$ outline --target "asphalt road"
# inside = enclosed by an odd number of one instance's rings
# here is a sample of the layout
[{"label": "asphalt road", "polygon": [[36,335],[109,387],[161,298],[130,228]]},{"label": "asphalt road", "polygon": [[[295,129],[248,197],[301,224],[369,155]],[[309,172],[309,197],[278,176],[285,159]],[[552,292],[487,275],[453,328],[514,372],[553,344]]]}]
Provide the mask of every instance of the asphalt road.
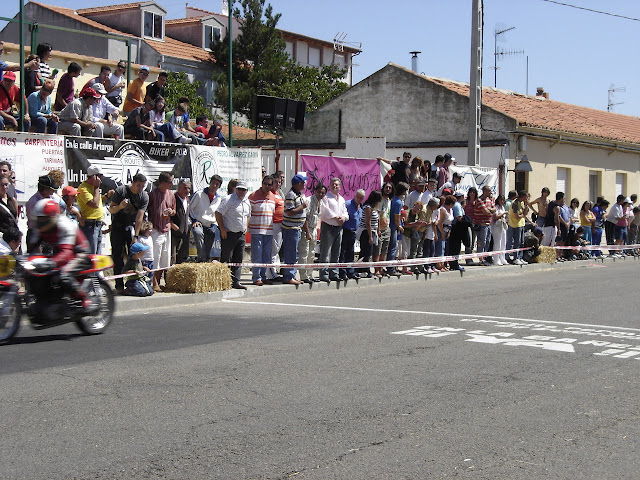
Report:
[{"label": "asphalt road", "polygon": [[243,299],[119,315],[106,334],[94,337],[78,336],[71,325],[41,332],[23,329],[16,344],[0,347],[1,416],[2,420],[0,477],[4,479],[250,479],[254,478],[373,479],[473,478],[477,479],[638,478],[640,434],[639,401],[640,324],[636,288],[640,261],[629,260],[595,265],[587,262],[536,270],[491,267],[481,274],[446,275],[427,281],[390,281],[368,288],[315,291],[301,290],[259,299]]}]

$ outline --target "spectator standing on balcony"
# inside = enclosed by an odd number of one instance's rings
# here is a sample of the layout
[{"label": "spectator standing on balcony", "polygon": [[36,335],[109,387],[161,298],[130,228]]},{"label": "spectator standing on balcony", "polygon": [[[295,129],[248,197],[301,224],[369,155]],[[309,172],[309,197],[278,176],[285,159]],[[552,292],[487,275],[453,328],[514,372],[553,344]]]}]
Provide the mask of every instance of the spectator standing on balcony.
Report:
[{"label": "spectator standing on balcony", "polygon": [[77,62],[71,62],[67,69],[67,73],[63,74],[58,83],[54,105],[54,111],[60,111],[65,108],[67,104],[73,101],[75,93],[74,78],[76,78],[80,75],[82,68]]},{"label": "spectator standing on balcony", "polygon": [[163,71],[158,74],[157,80],[146,87],[145,100],[148,99],[156,100],[158,96],[165,97],[165,89],[164,85],[166,84],[168,77],[167,72]]},{"label": "spectator standing on balcony", "polygon": [[[12,70],[4,73],[0,86],[0,130],[5,130],[7,126],[18,130],[19,120],[21,115],[20,108],[20,88],[15,84],[16,76]],[[23,119],[24,127],[24,131],[28,131],[30,127],[30,119],[28,114],[24,114]],[[28,105],[26,98],[24,98],[26,108]]]},{"label": "spectator standing on balcony", "polygon": [[[34,63],[33,60],[37,60],[39,58],[34,54],[28,56],[25,62],[24,77],[23,75],[24,81],[25,95],[28,97],[34,92],[38,90],[42,87],[43,80],[39,77],[39,63]],[[27,64],[31,65],[31,67],[26,67]]]},{"label": "spectator standing on balcony", "polygon": [[122,91],[126,84],[124,75],[127,68],[127,62],[123,60],[120,60],[117,65],[116,70],[110,74],[108,82],[104,85],[107,91],[106,99],[116,107],[120,107],[123,102],[122,95]]},{"label": "spectator standing on balcony", "polygon": [[75,99],[64,107],[59,116],[58,133],[76,136],[95,136],[98,128],[93,121],[93,104],[102,96],[90,87],[84,90],[81,98]]},{"label": "spectator standing on balcony", "polygon": [[94,84],[99,83],[104,86],[108,83],[111,73],[111,68],[106,65],[102,65],[100,72],[98,76],[91,79],[84,85],[81,91],[86,88],[90,87],[95,89]]},{"label": "spectator standing on balcony", "polygon": [[44,83],[41,89],[33,92],[27,99],[30,117],[36,133],[43,133],[56,134],[59,120],[58,116],[51,112],[51,96],[54,86],[53,80],[47,79]]},{"label": "spectator standing on balcony", "polygon": [[57,75],[58,71],[57,70],[52,71],[50,67],[46,62],[50,60],[52,52],[52,48],[51,44],[47,43],[43,43],[37,45],[36,52],[36,56],[40,59],[39,70],[40,78],[43,80],[50,78],[53,80]]},{"label": "spectator standing on balcony", "polygon": [[135,109],[141,107],[145,104],[146,89],[145,84],[150,72],[148,66],[142,66],[138,73],[138,78],[135,79],[128,85],[127,92],[123,107],[123,114],[128,115]]}]

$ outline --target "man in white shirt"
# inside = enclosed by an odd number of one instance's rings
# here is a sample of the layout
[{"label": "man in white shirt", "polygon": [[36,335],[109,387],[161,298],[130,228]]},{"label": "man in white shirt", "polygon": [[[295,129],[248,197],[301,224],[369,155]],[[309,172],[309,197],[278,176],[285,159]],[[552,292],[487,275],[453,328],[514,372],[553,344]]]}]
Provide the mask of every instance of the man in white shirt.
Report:
[{"label": "man in white shirt", "polygon": [[458,190],[458,187],[463,177],[458,173],[454,172],[451,180],[444,183],[438,191],[437,195],[438,197],[442,196],[442,192],[446,189],[450,189],[453,194]]},{"label": "man in white shirt", "polygon": [[421,177],[416,184],[416,189],[407,195],[405,199],[404,205],[410,210],[417,201],[419,201],[426,189],[426,181]]},{"label": "man in white shirt", "polygon": [[213,175],[210,180],[209,186],[202,191],[195,193],[191,199],[190,211],[190,215],[193,220],[192,231],[197,251],[198,261],[203,262],[210,260],[210,254],[215,238],[215,233],[217,229],[215,213],[222,199],[217,192],[222,183],[222,178],[218,175]]},{"label": "man in white shirt", "polygon": [[98,83],[94,83],[92,88],[102,96],[94,102],[92,107],[93,111],[93,121],[96,126],[96,133],[93,135],[97,137],[112,136],[117,140],[124,137],[124,126],[113,121],[118,118],[120,111],[114,105],[105,98],[107,92],[103,84]]},{"label": "man in white shirt", "polygon": [[435,191],[437,187],[437,181],[434,177],[428,180],[426,191],[421,195],[420,200],[422,204],[426,206],[431,198],[435,196]]},{"label": "man in white shirt", "polygon": [[[320,211],[319,218],[321,225],[319,263],[338,263],[341,247],[341,242],[342,226],[349,218],[344,199],[339,192],[341,188],[341,180],[338,178],[332,178],[330,184],[330,190],[320,203]],[[339,281],[339,273],[338,268],[329,269],[325,268],[320,270],[319,275],[320,281]]]},{"label": "man in white shirt", "polygon": [[106,99],[116,107],[118,107],[123,103],[122,95],[122,91],[126,84],[124,75],[127,68],[127,64],[125,60],[120,60],[117,65],[116,70],[110,74],[108,83],[105,87],[107,91]]},{"label": "man in white shirt", "polygon": [[[220,260],[224,263],[242,263],[245,246],[245,236],[247,231],[251,210],[251,206],[247,194],[248,186],[242,179],[236,186],[235,192],[229,196],[223,199],[215,213],[221,237],[221,255]],[[239,289],[245,289],[248,288],[240,283],[241,267],[230,267],[232,278],[232,288]]]}]

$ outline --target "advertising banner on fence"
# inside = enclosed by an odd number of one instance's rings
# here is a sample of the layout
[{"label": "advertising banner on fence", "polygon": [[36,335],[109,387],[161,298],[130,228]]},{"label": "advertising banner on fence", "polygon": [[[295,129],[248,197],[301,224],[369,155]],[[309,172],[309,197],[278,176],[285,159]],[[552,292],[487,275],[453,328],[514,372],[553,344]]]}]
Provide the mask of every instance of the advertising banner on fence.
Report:
[{"label": "advertising banner on fence", "polygon": [[305,172],[309,178],[305,191],[305,195],[310,196],[317,184],[321,182],[328,187],[331,178],[340,178],[342,182],[342,189],[341,194],[347,199],[353,198],[356,190],[361,189],[365,190],[367,196],[372,191],[381,188],[380,166],[378,160],[349,158],[327,156],[301,155],[301,166],[300,170]]},{"label": "advertising banner on fence", "polygon": [[482,187],[488,185],[492,190],[494,196],[498,195],[499,182],[498,173],[498,169],[487,170],[486,168],[480,169],[470,166],[454,166],[450,166],[451,174],[455,172],[460,174],[462,178],[457,190],[461,190],[466,193],[470,187],[475,187],[480,195]]},{"label": "advertising banner on fence", "polygon": [[260,148],[236,148],[191,146],[192,191],[196,192],[203,189],[209,185],[210,178],[215,174],[220,175],[223,179],[223,184],[220,190],[225,193],[228,180],[235,179],[244,180],[248,185],[249,192],[256,190],[260,187],[262,178],[261,171],[262,161]]},{"label": "advertising banner on fence", "polygon": [[0,132],[0,160],[9,161],[15,174],[16,182],[15,186],[18,196],[18,202],[23,205],[37,190],[38,177],[45,174],[51,170],[58,169],[65,171],[64,140],[63,136],[30,134],[18,132]]},{"label": "advertising banner on fence", "polygon": [[171,171],[176,179],[183,178],[191,178],[190,147],[178,144],[151,142],[138,142],[98,138],[76,137],[64,137],[67,168],[67,183],[76,186],[86,178],[86,170],[89,165],[98,165],[102,170],[105,177],[104,183],[107,188],[114,188],[115,185],[130,184],[133,176],[138,173],[144,174],[150,183],[155,181],[161,171]]}]

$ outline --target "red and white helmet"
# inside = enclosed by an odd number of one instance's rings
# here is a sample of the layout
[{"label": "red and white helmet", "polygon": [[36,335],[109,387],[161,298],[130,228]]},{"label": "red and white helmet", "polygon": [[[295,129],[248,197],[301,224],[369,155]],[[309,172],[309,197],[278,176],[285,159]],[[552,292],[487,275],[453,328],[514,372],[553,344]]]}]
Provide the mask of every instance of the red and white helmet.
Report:
[{"label": "red and white helmet", "polygon": [[56,224],[58,215],[60,214],[60,207],[57,201],[50,198],[46,198],[38,201],[35,206],[33,214],[36,218],[37,226],[39,230],[44,231],[48,230]]}]

